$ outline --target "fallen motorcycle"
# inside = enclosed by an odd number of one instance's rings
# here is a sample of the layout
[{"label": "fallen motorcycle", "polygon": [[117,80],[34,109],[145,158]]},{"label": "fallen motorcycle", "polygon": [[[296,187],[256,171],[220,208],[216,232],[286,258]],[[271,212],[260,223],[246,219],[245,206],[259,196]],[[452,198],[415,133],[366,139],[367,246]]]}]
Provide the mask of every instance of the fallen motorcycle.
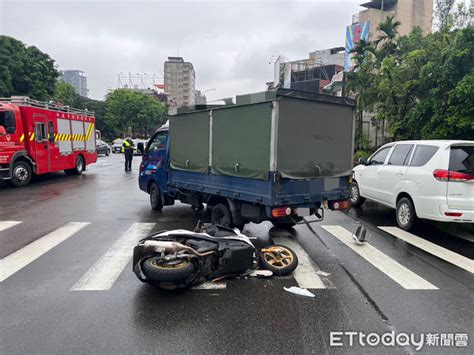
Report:
[{"label": "fallen motorcycle", "polygon": [[237,230],[215,225],[204,225],[193,232],[185,230],[176,230],[159,232],[141,240],[134,249],[133,258],[133,271],[141,281],[154,284],[163,289],[174,289],[191,287],[209,280],[240,275],[259,266],[264,269],[272,271],[274,275],[280,276],[287,275],[294,271],[298,264],[297,256],[290,248],[280,245],[272,245],[258,250],[248,237],[244,235]]}]

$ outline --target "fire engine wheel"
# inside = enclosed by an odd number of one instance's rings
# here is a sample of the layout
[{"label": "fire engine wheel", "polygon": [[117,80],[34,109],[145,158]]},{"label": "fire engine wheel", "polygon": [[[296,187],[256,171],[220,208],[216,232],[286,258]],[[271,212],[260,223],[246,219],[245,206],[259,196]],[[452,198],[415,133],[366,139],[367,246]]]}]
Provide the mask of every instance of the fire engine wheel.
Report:
[{"label": "fire engine wheel", "polygon": [[27,162],[23,161],[19,161],[15,163],[14,163],[11,175],[11,177],[10,181],[13,186],[19,187],[27,185],[30,181],[32,176],[32,171],[31,167]]},{"label": "fire engine wheel", "polygon": [[81,175],[84,169],[84,158],[80,155],[78,155],[76,159],[76,167],[72,169],[65,170],[65,173],[68,175]]}]

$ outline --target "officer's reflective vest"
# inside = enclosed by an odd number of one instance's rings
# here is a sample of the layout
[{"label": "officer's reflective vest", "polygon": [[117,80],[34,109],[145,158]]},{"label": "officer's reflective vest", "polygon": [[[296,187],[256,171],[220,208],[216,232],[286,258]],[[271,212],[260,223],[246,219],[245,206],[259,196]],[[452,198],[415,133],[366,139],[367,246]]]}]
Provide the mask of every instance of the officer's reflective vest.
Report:
[{"label": "officer's reflective vest", "polygon": [[126,149],[132,149],[132,145],[126,140],[125,140],[122,145],[122,153],[124,153]]}]

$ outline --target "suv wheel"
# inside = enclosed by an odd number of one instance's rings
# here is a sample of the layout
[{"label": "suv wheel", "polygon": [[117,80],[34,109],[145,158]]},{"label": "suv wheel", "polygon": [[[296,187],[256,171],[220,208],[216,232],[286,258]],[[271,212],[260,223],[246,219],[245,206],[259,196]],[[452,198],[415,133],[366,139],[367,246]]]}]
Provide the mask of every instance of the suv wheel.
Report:
[{"label": "suv wheel", "polygon": [[350,187],[350,201],[352,206],[359,206],[363,204],[365,200],[362,196],[361,198],[359,187],[357,183],[358,182],[352,182],[352,183]]},{"label": "suv wheel", "polygon": [[396,211],[396,217],[397,223],[400,228],[404,230],[410,230],[413,225],[416,219],[416,214],[414,206],[412,202],[409,198],[403,197],[398,201]]}]

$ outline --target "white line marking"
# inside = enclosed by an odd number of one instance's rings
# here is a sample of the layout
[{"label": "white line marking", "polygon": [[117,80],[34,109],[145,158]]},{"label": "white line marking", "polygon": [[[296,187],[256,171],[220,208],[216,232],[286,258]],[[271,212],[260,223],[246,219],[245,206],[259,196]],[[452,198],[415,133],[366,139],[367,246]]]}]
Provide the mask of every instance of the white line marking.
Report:
[{"label": "white line marking", "polygon": [[297,255],[298,259],[298,265],[292,275],[296,280],[298,284],[301,288],[312,289],[325,289],[326,287],[322,280],[317,273],[319,269],[312,261],[310,257],[302,247],[296,242],[290,239],[286,238],[272,238],[275,244],[279,244],[290,247]]},{"label": "white line marking", "polygon": [[470,242],[474,242],[474,234],[472,234],[462,230],[451,230],[454,228],[449,228],[452,226],[448,226],[440,225],[441,226],[437,226],[440,230],[453,236]]},{"label": "white line marking", "polygon": [[108,251],[93,265],[71,289],[71,291],[99,291],[108,290],[111,288],[133,256],[133,248],[139,240],[147,236],[155,225],[154,223],[134,223]]},{"label": "white line marking", "polygon": [[23,223],[19,221],[0,221],[0,232],[5,230],[14,226]]},{"label": "white line marking", "polygon": [[345,244],[355,252],[404,288],[409,290],[424,289],[438,289],[438,288],[408,269],[374,247],[369,244],[362,245],[358,245],[353,241],[351,232],[340,226],[320,226]]},{"label": "white line marking", "polygon": [[474,273],[474,261],[468,258],[426,240],[418,237],[397,227],[377,227],[380,229],[410,244],[450,263],[470,272],[470,273]]},{"label": "white line marking", "polygon": [[474,243],[474,235],[467,232],[459,231],[454,232],[450,231],[447,232],[458,238],[465,240],[469,242]]},{"label": "white line marking", "polygon": [[36,240],[22,248],[0,260],[0,282],[2,282],[6,279],[32,262],[70,237],[89,224],[89,222],[69,222],[63,226]]},{"label": "white line marking", "polygon": [[222,289],[226,289],[226,283],[220,282],[216,283],[212,282],[205,282],[205,283],[192,287],[192,289],[199,290],[211,290]]}]

